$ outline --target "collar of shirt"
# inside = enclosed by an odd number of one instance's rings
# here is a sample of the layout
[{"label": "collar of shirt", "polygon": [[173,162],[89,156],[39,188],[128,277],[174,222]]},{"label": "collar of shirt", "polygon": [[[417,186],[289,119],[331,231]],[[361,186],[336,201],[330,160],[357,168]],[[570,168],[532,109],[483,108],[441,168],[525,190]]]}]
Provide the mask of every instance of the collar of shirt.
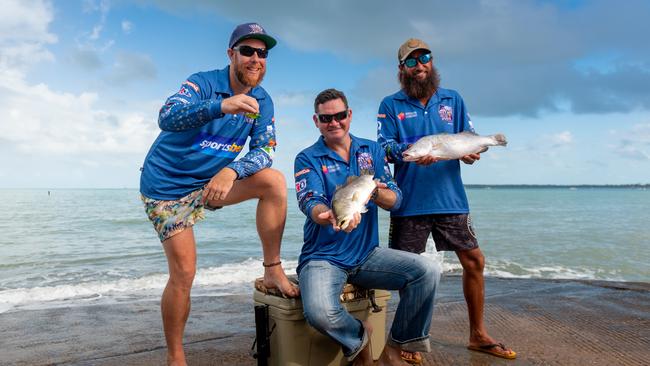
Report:
[{"label": "collar of shirt", "polygon": [[[339,155],[334,152],[325,144],[323,136],[321,136],[318,141],[316,145],[316,150],[313,156],[319,157],[326,156],[334,160],[337,160],[347,164]],[[362,147],[368,147],[369,145],[361,141],[357,138],[351,134],[350,135],[351,139],[350,156],[352,156]]]},{"label": "collar of shirt", "polygon": [[[439,88],[429,100],[428,103],[424,108],[427,108],[431,106],[439,104],[444,99],[451,99],[452,97],[447,91],[447,90],[443,88]],[[411,97],[406,94],[402,88],[395,96],[395,100],[402,100],[407,102],[421,109],[423,108],[419,100]]]},{"label": "collar of shirt", "polygon": [[[215,93],[222,95],[225,98],[232,96],[233,92],[230,85],[229,74],[230,64],[224,68],[217,71],[216,84],[214,88]],[[256,86],[249,91],[247,95],[251,96],[258,100],[265,99],[266,95],[265,91],[260,86]]]}]

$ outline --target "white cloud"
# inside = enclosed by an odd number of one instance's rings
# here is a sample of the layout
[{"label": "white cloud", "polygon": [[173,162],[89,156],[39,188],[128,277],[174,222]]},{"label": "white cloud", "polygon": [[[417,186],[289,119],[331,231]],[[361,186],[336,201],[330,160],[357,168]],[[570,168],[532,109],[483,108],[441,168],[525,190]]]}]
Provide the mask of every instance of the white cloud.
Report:
[{"label": "white cloud", "polygon": [[127,20],[123,20],[121,23],[121,27],[123,32],[126,34],[127,34],[131,33],[134,27],[134,26],[132,22]]},{"label": "white cloud", "polygon": [[116,56],[116,60],[113,65],[113,69],[108,78],[110,82],[120,85],[126,84],[140,80],[152,80],[156,78],[157,74],[156,66],[149,55],[140,53],[128,52],[119,52]]},{"label": "white cloud", "polygon": [[637,160],[650,161],[650,123],[642,123],[635,125],[627,131],[622,131],[615,136],[619,139],[617,145],[613,146],[613,149],[616,154],[622,157]]},{"label": "white cloud", "polygon": [[554,147],[558,147],[562,146],[569,145],[574,142],[573,141],[573,136],[571,132],[569,131],[562,131],[564,132],[557,133],[553,135],[549,136],[550,140],[552,143]]},{"label": "white cloud", "polygon": [[300,107],[309,106],[311,102],[311,94],[305,93],[283,93],[278,95],[273,98],[275,104],[280,107]]},{"label": "white cloud", "polygon": [[54,56],[45,47],[49,44],[57,42],[57,37],[48,31],[49,24],[53,19],[52,8],[48,1],[20,1],[10,0],[3,3],[0,15],[0,72],[5,77],[13,78],[22,77],[26,69],[37,62],[53,60]]}]

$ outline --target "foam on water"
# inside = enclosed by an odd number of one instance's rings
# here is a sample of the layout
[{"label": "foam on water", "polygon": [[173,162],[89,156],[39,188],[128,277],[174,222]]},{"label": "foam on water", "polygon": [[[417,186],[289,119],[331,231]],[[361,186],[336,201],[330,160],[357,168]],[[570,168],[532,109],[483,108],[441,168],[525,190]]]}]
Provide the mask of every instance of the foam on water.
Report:
[{"label": "foam on water", "polygon": [[[159,297],[167,283],[168,275],[163,273],[149,275],[138,278],[123,279],[112,281],[99,281],[76,284],[40,287],[9,289],[0,291],[0,313],[5,312],[13,308],[42,308],[47,307],[83,305],[90,301],[104,300],[108,302],[121,299],[128,300],[154,298]],[[263,276],[263,268],[259,260],[249,258],[242,262],[225,264],[221,266],[197,269],[194,283],[195,293],[203,294],[208,290],[212,296],[250,293],[254,279]],[[297,261],[284,261],[283,265],[287,273],[295,273]]]}]

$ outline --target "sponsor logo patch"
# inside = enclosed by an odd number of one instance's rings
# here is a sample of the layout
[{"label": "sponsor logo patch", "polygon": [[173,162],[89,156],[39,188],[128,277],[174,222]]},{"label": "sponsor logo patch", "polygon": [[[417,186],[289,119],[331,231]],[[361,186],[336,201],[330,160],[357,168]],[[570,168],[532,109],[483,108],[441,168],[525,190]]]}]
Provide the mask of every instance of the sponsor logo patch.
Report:
[{"label": "sponsor logo patch", "polygon": [[377,118],[386,118],[386,114],[377,114]]},{"label": "sponsor logo patch", "polygon": [[340,168],[337,163],[332,165],[322,165],[321,168],[323,173],[326,174],[335,172],[340,171]]},{"label": "sponsor logo patch", "polygon": [[296,182],[295,187],[297,192],[300,192],[306,188],[307,184],[306,179],[299,180],[301,181]]},{"label": "sponsor logo patch", "polygon": [[309,168],[306,168],[299,171],[300,172],[295,173],[294,177],[299,177],[299,176],[307,173],[311,171],[310,170]]},{"label": "sponsor logo patch", "polygon": [[405,119],[405,115],[404,112],[400,112],[397,116],[397,118],[401,121],[403,121]]},{"label": "sponsor logo patch", "polygon": [[198,93],[200,89],[199,89],[198,85],[190,81],[186,80],[183,84],[183,85],[187,85],[191,87],[193,89]]},{"label": "sponsor logo patch", "polygon": [[184,86],[183,85],[177,94],[179,94],[189,98],[191,98],[191,95],[188,89]]},{"label": "sponsor logo patch", "polygon": [[417,112],[413,111],[411,112],[407,112],[404,114],[404,118],[406,119],[409,118],[413,118],[417,117]]},{"label": "sponsor logo patch", "polygon": [[449,106],[444,105],[440,105],[439,108],[439,114],[440,118],[444,121],[451,122],[453,119],[453,111],[451,107]]},{"label": "sponsor logo patch", "polygon": [[373,167],[373,160],[370,153],[367,152],[357,153],[357,162],[360,170],[367,171],[374,170]]}]

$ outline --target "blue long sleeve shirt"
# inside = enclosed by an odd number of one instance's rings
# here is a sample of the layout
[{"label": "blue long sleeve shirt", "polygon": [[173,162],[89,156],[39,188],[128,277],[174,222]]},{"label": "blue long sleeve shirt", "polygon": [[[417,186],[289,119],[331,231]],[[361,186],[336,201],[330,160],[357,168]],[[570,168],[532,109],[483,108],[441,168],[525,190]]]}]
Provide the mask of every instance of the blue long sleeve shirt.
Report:
[{"label": "blue long sleeve shirt", "polygon": [[316,259],[325,260],[341,268],[350,268],[362,263],[374,248],[379,246],[377,205],[370,201],[359,225],[351,233],[335,232],[331,225],[322,226],[312,220],[311,213],[314,207],[321,204],[331,207],[331,201],[337,186],[343,185],[349,176],[358,176],[362,174],[371,174],[387,185],[397,195],[397,199],[391,210],[399,209],[402,199],[402,193],[392,178],[383,150],[379,144],[373,141],[352,136],[349,163],[326,146],[322,137],[314,144],[299,153],[295,159],[294,170],[296,191],[299,208],[306,216],[304,227],[304,242],[299,258],[298,273],[308,261]]},{"label": "blue long sleeve shirt", "polygon": [[[159,126],[162,130],[150,149],[143,164],[140,183],[140,191],[146,197],[163,200],[176,200],[207,184],[211,178],[223,168],[228,167],[236,171],[239,179],[243,179],[267,167],[271,166],[276,145],[273,101],[262,87],[253,87],[247,95],[258,100],[260,115],[256,118],[242,114],[224,114],[221,110],[221,101],[233,95],[229,80],[229,66],[223,69],[193,74],[182,84],[179,91],[168,98],[159,113]],[[250,136],[249,150],[243,157],[235,160]]]}]

